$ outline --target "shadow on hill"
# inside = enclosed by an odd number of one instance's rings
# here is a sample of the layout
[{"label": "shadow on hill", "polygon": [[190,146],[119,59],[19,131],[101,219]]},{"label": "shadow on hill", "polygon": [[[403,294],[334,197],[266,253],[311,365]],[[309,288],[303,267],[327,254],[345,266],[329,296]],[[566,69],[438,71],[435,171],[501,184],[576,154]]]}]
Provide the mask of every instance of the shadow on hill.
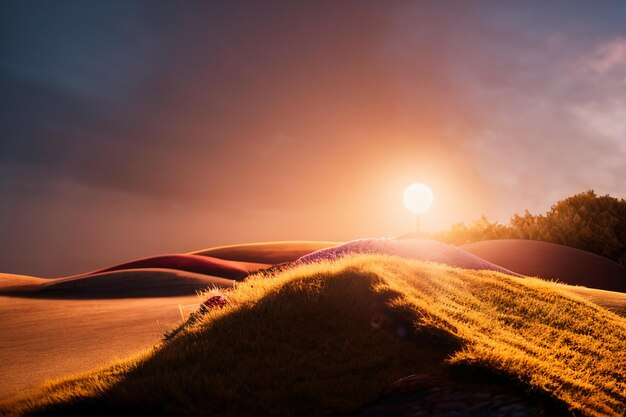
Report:
[{"label": "shadow on hill", "polygon": [[463,245],[462,249],[474,255],[521,274],[549,279],[556,279],[563,283],[620,292],[626,292],[626,268],[604,257],[578,249],[552,243],[532,240],[512,239],[504,240],[489,240]]},{"label": "shadow on hill", "polygon": [[[250,415],[316,415],[339,409],[349,409],[373,400],[391,383],[401,377],[419,371],[437,371],[452,351],[443,347],[441,337],[449,338],[449,346],[458,345],[450,334],[446,336],[435,328],[434,338],[404,340],[394,334],[391,318],[398,319],[402,313],[390,311],[386,304],[398,294],[387,291],[373,292],[373,286],[380,283],[376,275],[352,274],[325,279],[311,277],[290,281],[252,305],[242,305],[204,325],[197,331],[187,332],[166,343],[152,356],[138,365],[95,399],[71,401],[62,405],[53,405],[30,414],[34,416],[114,414],[142,411],[139,415],[172,415],[183,414],[204,415],[216,409],[223,416]],[[377,331],[371,323],[378,321],[374,326],[389,331]]]},{"label": "shadow on hill", "polygon": [[19,290],[11,289],[0,291],[0,295],[28,298],[67,299],[108,299],[131,298],[160,297],[172,297],[192,295],[208,287],[214,287],[229,288],[233,286],[233,280],[182,271],[163,269],[134,269],[108,272],[75,278],[45,280],[43,284],[23,288]]}]

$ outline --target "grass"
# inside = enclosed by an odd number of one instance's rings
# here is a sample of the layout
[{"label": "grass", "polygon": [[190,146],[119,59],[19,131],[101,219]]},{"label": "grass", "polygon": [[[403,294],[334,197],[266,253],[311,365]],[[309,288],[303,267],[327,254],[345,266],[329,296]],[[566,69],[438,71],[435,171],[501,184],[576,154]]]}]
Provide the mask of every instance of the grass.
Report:
[{"label": "grass", "polygon": [[584,298],[612,311],[621,316],[626,317],[626,293],[602,290],[600,289],[572,286],[568,286],[567,290],[584,297]]},{"label": "grass", "polygon": [[[575,414],[591,416],[618,416],[626,414],[626,319],[568,292],[564,286],[531,278],[520,278],[487,271],[474,271],[380,255],[359,255],[331,263],[312,264],[277,272],[275,276],[255,275],[227,293],[229,302],[224,308],[213,309],[198,320],[187,325],[153,351],[104,368],[51,383],[37,391],[0,406],[6,415],[109,415],[125,411],[140,415],[315,415],[347,411],[374,400],[394,380],[417,372],[444,373],[450,368],[484,370],[532,392],[543,393],[566,406]],[[409,337],[398,337],[395,331],[400,325],[410,328]]]}]

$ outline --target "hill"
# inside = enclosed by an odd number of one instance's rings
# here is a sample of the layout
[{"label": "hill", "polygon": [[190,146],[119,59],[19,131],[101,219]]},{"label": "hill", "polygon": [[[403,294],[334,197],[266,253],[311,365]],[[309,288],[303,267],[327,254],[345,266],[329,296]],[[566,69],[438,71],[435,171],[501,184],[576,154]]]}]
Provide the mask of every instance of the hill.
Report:
[{"label": "hill", "polygon": [[294,261],[303,256],[317,250],[334,246],[341,244],[341,242],[311,241],[278,241],[276,242],[263,242],[221,246],[197,251],[190,253],[193,255],[200,255],[235,261],[268,264],[272,265]]},{"label": "hill", "polygon": [[[17,285],[3,284],[0,288],[0,295],[35,298],[76,298],[80,299],[91,298],[96,299],[119,298],[154,297],[172,297],[197,294],[196,292],[210,286],[231,287],[233,280],[201,274],[167,269],[149,268],[147,269],[134,269],[97,273],[90,275],[65,278],[49,279],[33,278],[16,281]],[[0,283],[5,275],[0,274]]]},{"label": "hill", "polygon": [[208,256],[204,256],[188,254],[169,254],[150,257],[127,262],[89,273],[83,275],[90,275],[122,270],[154,268],[163,269],[170,269],[214,276],[236,280],[243,279],[252,271],[267,267],[269,265],[225,260]]},{"label": "hill", "polygon": [[620,292],[626,292],[626,268],[601,256],[578,249],[552,243],[531,240],[511,239],[509,240],[492,240],[473,243],[461,246],[462,249],[472,254],[510,270],[528,276],[536,276],[551,279],[557,279],[563,283]]},{"label": "hill", "polygon": [[[287,269],[270,276],[262,273],[247,279],[226,294],[226,306],[200,313],[148,354],[47,385],[37,392],[2,405],[6,415],[22,415],[30,410],[31,415],[108,415],[126,413],[150,415],[315,415],[353,411],[376,399],[395,381],[409,375],[426,375],[425,379],[451,381],[461,387],[483,383],[512,390],[524,405],[540,404],[545,415],[560,416],[565,412],[591,416],[620,416],[626,412],[626,352],[622,349],[626,334],[626,319],[570,293],[564,285],[491,271],[470,270],[382,255],[354,255],[332,262],[319,262]],[[463,385],[460,375],[470,376],[471,383]]]},{"label": "hill", "polygon": [[38,288],[40,284],[43,284],[47,282],[47,279],[21,275],[12,274],[0,273],[0,293],[10,291],[26,291]]},{"label": "hill", "polygon": [[510,274],[516,274],[509,270],[473,255],[457,247],[432,240],[408,238],[397,239],[377,238],[368,238],[351,241],[344,244],[315,251],[298,259],[297,263],[307,264],[322,261],[336,260],[348,255],[363,254],[379,254],[399,256],[404,258],[441,263],[446,265],[469,269],[486,270],[492,270]]}]

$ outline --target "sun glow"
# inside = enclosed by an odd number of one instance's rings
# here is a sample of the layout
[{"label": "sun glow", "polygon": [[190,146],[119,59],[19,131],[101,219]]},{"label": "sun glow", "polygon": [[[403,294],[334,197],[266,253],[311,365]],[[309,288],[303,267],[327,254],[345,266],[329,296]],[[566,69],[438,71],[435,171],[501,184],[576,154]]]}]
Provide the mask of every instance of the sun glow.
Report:
[{"label": "sun glow", "polygon": [[427,185],[420,183],[413,183],[406,188],[403,196],[404,204],[408,210],[416,214],[420,214],[426,212],[432,205],[434,199],[433,194],[429,187]]}]

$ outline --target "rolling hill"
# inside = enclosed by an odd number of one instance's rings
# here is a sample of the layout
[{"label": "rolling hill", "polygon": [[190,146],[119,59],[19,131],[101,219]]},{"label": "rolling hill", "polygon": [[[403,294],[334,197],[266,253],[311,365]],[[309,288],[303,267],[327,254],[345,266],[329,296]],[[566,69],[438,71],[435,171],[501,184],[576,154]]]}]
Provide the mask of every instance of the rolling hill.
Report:
[{"label": "rolling hill", "polygon": [[534,276],[550,279],[556,279],[567,284],[620,292],[626,292],[626,268],[603,257],[577,249],[551,243],[529,240],[512,240],[492,240],[478,242],[461,246],[462,249],[483,259],[523,275]]},{"label": "rolling hill", "polygon": [[301,257],[296,262],[307,264],[322,261],[336,260],[346,256],[358,254],[381,254],[399,256],[404,258],[441,263],[447,265],[468,269],[485,270],[493,270],[508,274],[516,274],[500,266],[484,260],[452,245],[445,244],[437,241],[424,239],[400,239],[368,238],[356,240],[337,246],[321,249]]},{"label": "rolling hill", "polygon": [[267,267],[269,265],[244,262],[239,262],[220,259],[208,256],[204,256],[187,254],[169,254],[145,258],[127,262],[88,273],[80,276],[98,274],[115,271],[135,269],[157,268],[158,269],[170,269],[208,275],[229,279],[238,280],[242,279],[252,271]]},{"label": "rolling hill", "polygon": [[197,251],[190,253],[193,255],[200,255],[235,261],[268,264],[273,265],[283,263],[292,262],[305,255],[317,250],[334,246],[341,244],[341,242],[309,241],[279,241],[275,242],[264,242],[222,246]]}]

